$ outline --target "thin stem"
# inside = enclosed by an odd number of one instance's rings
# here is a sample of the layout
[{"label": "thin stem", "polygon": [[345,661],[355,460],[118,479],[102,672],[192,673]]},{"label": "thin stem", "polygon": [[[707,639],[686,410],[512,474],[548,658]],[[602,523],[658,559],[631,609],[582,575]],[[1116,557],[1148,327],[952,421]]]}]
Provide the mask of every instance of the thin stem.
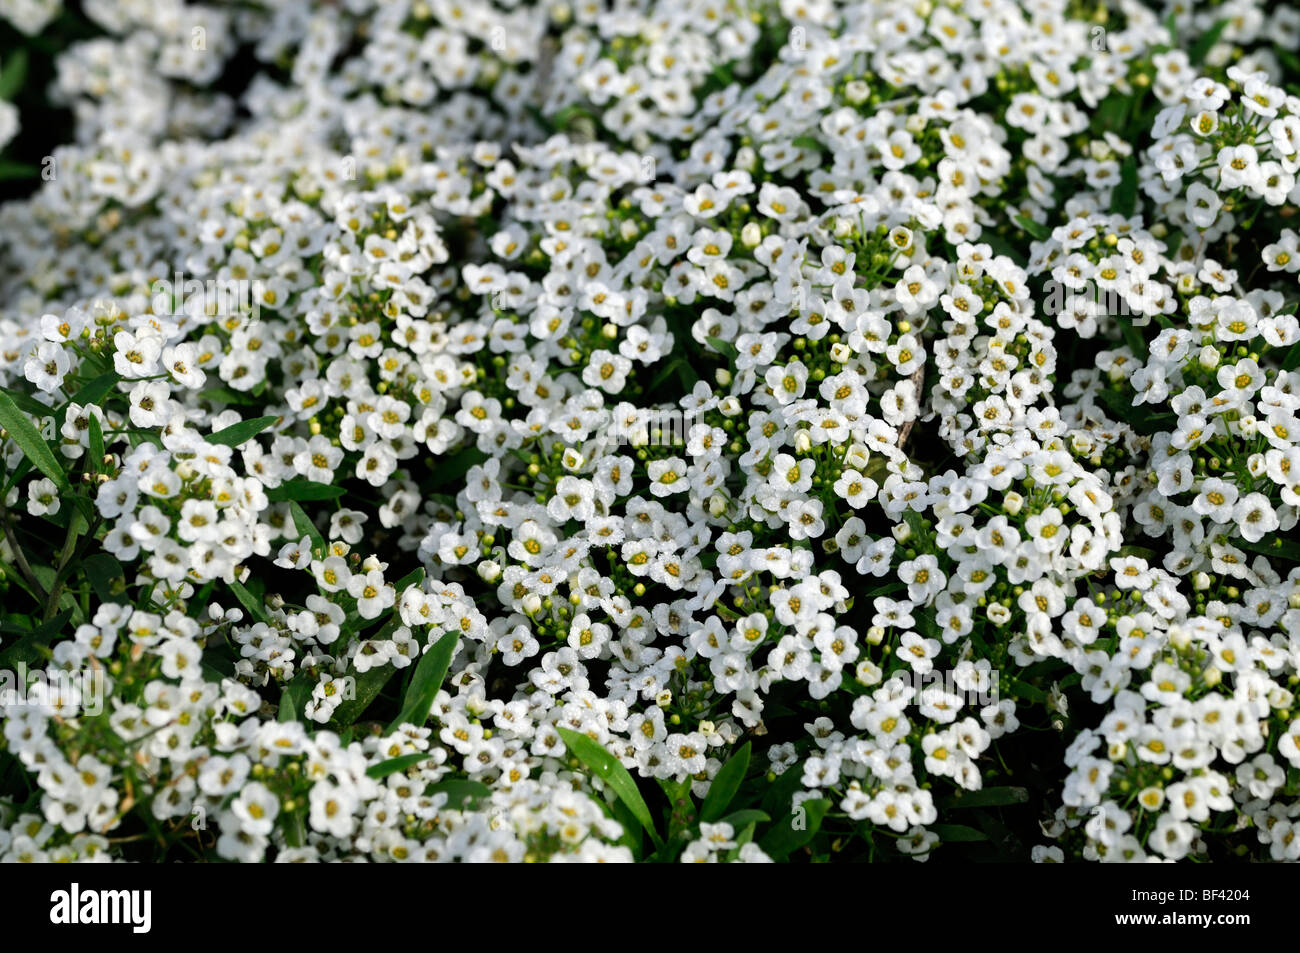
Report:
[{"label": "thin stem", "polygon": [[[59,602],[75,550],[79,556],[84,552],[84,546],[80,549],[76,548],[79,534],[73,531],[78,517],[75,513],[70,521],[67,534],[60,554],[55,578],[49,595],[45,617],[47,621],[56,615]],[[85,533],[86,541],[94,540],[94,534],[101,522],[97,518],[94,523],[87,524]]]},{"label": "thin stem", "polygon": [[10,523],[8,511],[0,498],[0,522],[3,526],[4,535],[14,555],[15,562],[24,577],[32,588],[35,595],[41,600],[49,599],[44,589],[37,580],[31,568],[26,559],[25,555],[14,534]]}]

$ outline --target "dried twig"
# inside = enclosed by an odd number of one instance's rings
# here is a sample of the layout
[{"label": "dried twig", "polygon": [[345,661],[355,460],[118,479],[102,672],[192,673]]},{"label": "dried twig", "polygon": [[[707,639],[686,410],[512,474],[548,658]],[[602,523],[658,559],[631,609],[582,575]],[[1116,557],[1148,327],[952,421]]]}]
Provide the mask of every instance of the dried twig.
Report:
[{"label": "dried twig", "polygon": [[[915,390],[918,404],[918,417],[920,410],[921,391],[924,381],[925,366],[923,362],[910,378]],[[904,449],[917,418],[914,417],[905,422],[900,432],[897,445],[900,450]]]}]

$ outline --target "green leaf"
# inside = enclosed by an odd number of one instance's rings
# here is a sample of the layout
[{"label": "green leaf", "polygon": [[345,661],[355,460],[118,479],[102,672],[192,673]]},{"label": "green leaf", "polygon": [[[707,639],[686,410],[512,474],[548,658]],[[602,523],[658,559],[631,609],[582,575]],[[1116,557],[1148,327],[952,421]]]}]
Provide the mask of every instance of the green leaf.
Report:
[{"label": "green leaf", "polygon": [[403,722],[422,727],[427,723],[432,706],[444,680],[457,647],[459,635],[454,630],[444,634],[424,652],[416,666],[410,683],[407,688],[400,713],[388,726],[389,731],[396,730]]},{"label": "green leaf", "polygon": [[9,669],[21,663],[30,667],[42,663],[45,657],[42,651],[62,630],[72,616],[72,610],[68,609],[32,630],[0,652],[0,668]]},{"label": "green leaf", "polygon": [[710,75],[723,87],[729,86],[734,80],[734,66],[729,63],[717,66],[711,71]]},{"label": "green leaf", "polygon": [[1240,538],[1231,539],[1230,543],[1244,551],[1262,554],[1269,557],[1286,559],[1293,562],[1300,562],[1300,543],[1283,539],[1280,535],[1272,535],[1253,543]]},{"label": "green leaf", "polygon": [[230,588],[238,600],[256,621],[270,624],[271,620],[262,601],[253,596],[240,582],[230,582]]},{"label": "green leaf", "polygon": [[1300,342],[1296,342],[1286,354],[1281,365],[1282,369],[1286,371],[1291,371],[1300,366]]},{"label": "green leaf", "polygon": [[128,438],[133,448],[138,447],[146,443],[153,444],[162,450],[162,443],[159,434],[151,430],[150,431],[130,430],[128,433]]},{"label": "green leaf", "polygon": [[305,537],[309,538],[313,547],[322,551],[326,549],[326,543],[322,535],[308,515],[296,501],[290,501],[289,510],[296,531],[300,538]]},{"label": "green leaf", "polygon": [[737,349],[734,344],[715,337],[710,336],[706,338],[707,343],[715,350],[729,358],[735,358],[738,353]]},{"label": "green leaf", "polygon": [[19,47],[7,55],[6,60],[0,73],[0,99],[11,100],[21,90],[27,74],[27,54],[25,49]]},{"label": "green leaf", "polygon": [[744,809],[732,813],[721,818],[722,822],[730,824],[737,830],[751,823],[767,823],[772,819],[766,812],[755,809]]},{"label": "green leaf", "polygon": [[[671,845],[680,835],[689,828],[696,818],[696,809],[691,794],[692,782],[690,778],[680,782],[674,780],[661,778],[656,780],[667,800],[669,807],[667,814],[668,832],[665,838],[665,843]],[[665,850],[661,849],[651,859],[657,862],[664,861]]]},{"label": "green leaf", "polygon": [[[464,779],[451,778],[440,781],[430,786],[425,792],[428,797],[441,793],[448,794],[447,807],[455,810],[474,809],[480,801],[490,798],[491,790],[482,783]],[[422,757],[428,758],[427,754]]]},{"label": "green leaf", "polygon": [[1123,126],[1125,117],[1129,111],[1132,100],[1132,96],[1116,92],[1112,92],[1102,100],[1094,112],[1091,127],[1093,132],[1098,134],[1104,131],[1118,132]]},{"label": "green leaf", "polygon": [[351,670],[355,683],[355,693],[353,698],[345,700],[336,708],[330,723],[341,726],[353,724],[366,710],[397,671],[391,664],[385,664],[361,673]]},{"label": "green leaf", "polygon": [[700,820],[711,823],[720,818],[730,804],[743,781],[750,761],[751,745],[747,741],[737,751],[722,767],[710,785],[700,811]]},{"label": "green leaf", "polygon": [[981,807],[993,807],[1024,803],[1028,802],[1029,794],[1027,788],[1014,786],[986,788],[976,791],[962,793],[940,799],[937,806],[942,810],[954,810]]},{"label": "green leaf", "polygon": [[240,422],[215,433],[206,438],[208,443],[228,446],[233,448],[238,447],[262,431],[275,424],[280,418],[276,416],[265,416]]},{"label": "green leaf", "polygon": [[0,393],[0,427],[4,428],[34,466],[54,482],[63,492],[71,494],[72,488],[63,470],[50,447],[25,413],[18,408],[8,394]]},{"label": "green leaf", "polygon": [[306,704],[310,700],[315,684],[314,679],[308,673],[299,673],[282,691],[279,709],[277,713],[277,721],[281,722],[298,721],[302,719]]},{"label": "green leaf", "polygon": [[0,181],[26,180],[35,178],[40,172],[39,168],[30,164],[8,160],[0,160]]},{"label": "green leaf", "polygon": [[121,378],[116,372],[111,371],[94,378],[84,384],[70,400],[70,403],[75,403],[83,406],[98,405],[101,401]]},{"label": "green leaf", "polygon": [[1013,219],[1021,228],[1033,238],[1040,241],[1045,240],[1051,235],[1049,229],[1045,226],[1024,215],[1018,215]]},{"label": "green leaf", "polygon": [[831,806],[831,800],[820,798],[803,801],[798,809],[785,818],[778,818],[760,841],[760,847],[775,860],[783,860],[812,841],[820,828],[823,818]]},{"label": "green leaf", "polygon": [[389,775],[404,771],[411,766],[429,760],[431,756],[428,752],[417,752],[404,755],[381,762],[372,766],[366,770],[366,776],[375,779],[381,779]]},{"label": "green leaf", "polygon": [[1189,61],[1193,66],[1197,66],[1204,62],[1209,53],[1218,42],[1229,23],[1229,19],[1225,18],[1219,20],[1208,30],[1197,39],[1188,52]]},{"label": "green leaf", "polygon": [[302,479],[294,479],[276,487],[266,489],[266,495],[269,502],[298,501],[317,501],[334,499],[343,496],[346,491],[343,487],[319,483]]},{"label": "green leaf", "polygon": [[989,840],[987,835],[976,829],[968,826],[951,824],[938,824],[928,828],[939,837],[941,842],[980,842]]},{"label": "green leaf", "polygon": [[974,816],[980,828],[1003,855],[1001,861],[1008,861],[1023,860],[1026,852],[1023,845],[1017,836],[992,814],[982,809],[974,810]]},{"label": "green leaf", "polygon": [[488,459],[488,455],[471,444],[438,461],[435,466],[429,488],[435,489],[459,482],[470,469]]},{"label": "green leaf", "polygon": [[795,138],[791,143],[798,148],[818,152],[823,151],[823,146],[816,138],[810,135],[803,135]]},{"label": "green leaf", "polygon": [[572,754],[610,787],[648,834],[657,847],[662,846],[663,840],[655,829],[649,809],[633,779],[620,762],[603,747],[588,736],[563,727],[557,727],[558,732]]},{"label": "green leaf", "polygon": [[742,847],[753,840],[756,823],[751,821],[744,825],[739,831],[736,837],[736,846],[729,851],[726,858],[727,862],[734,862],[739,855]]},{"label": "green leaf", "polygon": [[1032,703],[1041,704],[1046,701],[1047,696],[1040,688],[1026,682],[1013,679],[1007,691],[1013,696]]},{"label": "green leaf", "polygon": [[96,414],[92,413],[88,415],[90,464],[91,468],[98,468],[105,452],[105,448],[102,427]]},{"label": "green leaf", "polygon": [[990,245],[991,249],[995,257],[1004,257],[1016,260],[1018,256],[1017,253],[1006,240],[991,231],[986,231],[981,236],[981,241]]},{"label": "green leaf", "polygon": [[213,403],[243,405],[255,405],[259,403],[254,397],[222,387],[205,388],[199,392],[199,397]]},{"label": "green leaf", "polygon": [[123,601],[120,593],[116,592],[116,584],[120,579],[123,593],[125,589],[125,576],[123,568],[118,560],[109,553],[97,553],[83,560],[82,569],[99,599],[104,602]]},{"label": "green leaf", "polygon": [[41,402],[23,391],[6,388],[0,388],[2,392],[8,395],[21,410],[38,419],[49,416],[56,415],[56,411],[48,405]]},{"label": "green leaf", "polygon": [[406,590],[413,586],[419,585],[423,580],[425,576],[425,570],[421,567],[413,570],[401,579],[395,585],[395,591],[398,600]]},{"label": "green leaf", "polygon": [[1153,413],[1149,405],[1131,405],[1128,394],[1103,389],[1100,393],[1101,403],[1120,420],[1129,425],[1140,434],[1151,435],[1166,429],[1172,429],[1176,422],[1176,415],[1167,412]]},{"label": "green leaf", "polygon": [[1135,156],[1129,154],[1121,165],[1119,182],[1115,188],[1112,197],[1111,209],[1112,213],[1127,217],[1132,216],[1136,208],[1138,168]]},{"label": "green leaf", "polygon": [[298,701],[293,690],[293,686],[289,686],[282,692],[277,714],[277,722],[282,723],[299,721]]},{"label": "green leaf", "polygon": [[644,835],[640,823],[624,803],[618,799],[602,802],[590,795],[592,801],[609,813],[622,829],[622,834],[618,842],[632,851],[635,860],[639,861],[643,859],[643,843]]}]

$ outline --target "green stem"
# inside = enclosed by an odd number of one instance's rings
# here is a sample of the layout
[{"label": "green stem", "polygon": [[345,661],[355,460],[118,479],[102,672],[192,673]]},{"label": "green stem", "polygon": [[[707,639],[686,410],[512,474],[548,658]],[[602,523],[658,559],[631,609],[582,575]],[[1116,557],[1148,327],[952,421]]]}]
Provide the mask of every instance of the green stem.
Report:
[{"label": "green stem", "polygon": [[[55,579],[51,587],[45,614],[46,621],[54,617],[73,559],[74,552],[79,556],[84,554],[84,546],[78,549],[77,542],[80,535],[76,530],[78,515],[74,514],[70,521],[66,538],[59,556]],[[87,541],[93,540],[95,531],[101,523],[97,518],[94,523],[87,525],[85,535]]]},{"label": "green stem", "polygon": [[15,563],[37,597],[41,599],[47,598],[44,588],[40,585],[27,561],[24,553],[15,536],[9,519],[9,515],[2,498],[0,498],[0,523],[3,527],[4,535],[14,555]]}]

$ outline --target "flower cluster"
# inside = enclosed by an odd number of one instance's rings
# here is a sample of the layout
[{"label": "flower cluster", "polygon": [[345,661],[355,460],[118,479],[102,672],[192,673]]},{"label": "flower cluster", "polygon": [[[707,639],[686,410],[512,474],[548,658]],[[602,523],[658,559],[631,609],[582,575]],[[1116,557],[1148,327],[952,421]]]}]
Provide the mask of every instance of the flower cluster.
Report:
[{"label": "flower cluster", "polygon": [[[227,10],[175,2],[84,4],[99,35],[59,54],[53,95],[76,114],[76,140],[55,150],[53,178],[0,210],[0,526],[5,611],[0,668],[44,673],[43,688],[1,694],[0,829],[0,860],[219,859],[235,861],[618,861],[925,860],[937,852],[1109,861],[1300,857],[1300,722],[1292,689],[1300,675],[1300,486],[1299,211],[1300,103],[1293,94],[1300,18],[1239,3],[1162,20],[1141,4],[661,0],[615,5],[296,0]],[[0,14],[39,31],[34,5],[11,3]]]}]

